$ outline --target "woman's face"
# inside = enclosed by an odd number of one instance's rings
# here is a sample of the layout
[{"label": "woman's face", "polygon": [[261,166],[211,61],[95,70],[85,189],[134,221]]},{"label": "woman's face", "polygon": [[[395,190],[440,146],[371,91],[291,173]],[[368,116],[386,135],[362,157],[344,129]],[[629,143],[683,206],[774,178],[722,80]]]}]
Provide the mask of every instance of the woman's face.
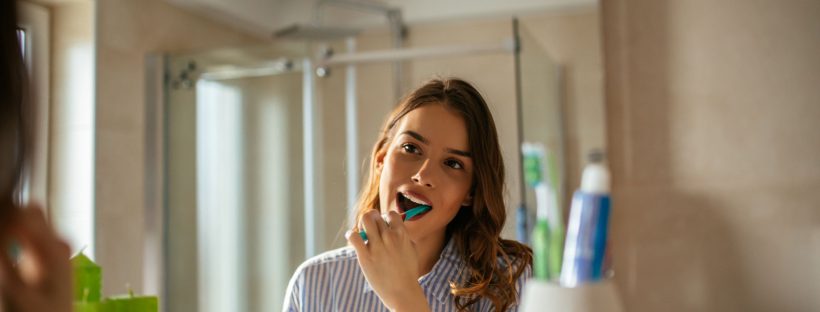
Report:
[{"label": "woman's face", "polygon": [[466,125],[462,117],[439,103],[423,105],[406,114],[395,126],[392,140],[386,148],[385,152],[378,155],[377,161],[380,178],[379,192],[381,212],[386,213],[391,210],[401,213],[421,204],[430,205],[432,210],[404,222],[413,241],[419,242],[427,238],[443,235],[447,225],[455,216],[462,205],[470,205],[471,199],[469,194],[473,176],[473,163],[470,154]]}]

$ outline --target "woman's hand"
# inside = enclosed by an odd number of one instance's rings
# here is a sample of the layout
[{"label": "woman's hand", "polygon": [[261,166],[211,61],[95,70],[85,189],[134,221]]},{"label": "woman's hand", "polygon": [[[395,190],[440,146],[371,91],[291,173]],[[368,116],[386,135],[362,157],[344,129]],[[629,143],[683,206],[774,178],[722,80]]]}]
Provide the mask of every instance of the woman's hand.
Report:
[{"label": "woman's hand", "polygon": [[[69,259],[70,255],[70,250],[67,244],[59,238],[48,223],[40,207],[28,207],[21,210],[17,210],[9,222],[5,222],[6,228],[0,232],[0,306],[0,311],[17,312],[27,312],[44,311],[67,312],[72,311],[72,270]],[[21,259],[16,267],[9,258],[8,251],[12,241],[16,241],[19,245],[21,252]]]},{"label": "woman's hand", "polygon": [[377,294],[385,306],[394,311],[422,311],[429,310],[426,298],[418,282],[419,274],[419,261],[417,252],[413,243],[409,237],[400,215],[394,211],[390,211],[387,216],[387,221],[383,220],[377,210],[372,210],[364,215],[362,219],[362,225],[367,234],[368,240],[366,244],[359,235],[351,235],[350,231],[346,233],[346,237],[356,251],[359,264],[369,284]]}]

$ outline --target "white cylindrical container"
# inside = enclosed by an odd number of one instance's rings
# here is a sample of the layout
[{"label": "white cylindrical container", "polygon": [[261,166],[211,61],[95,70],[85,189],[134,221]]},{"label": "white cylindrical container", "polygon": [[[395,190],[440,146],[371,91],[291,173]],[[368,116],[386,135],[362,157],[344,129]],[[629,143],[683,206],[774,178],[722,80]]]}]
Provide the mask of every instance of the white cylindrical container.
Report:
[{"label": "white cylindrical container", "polygon": [[548,312],[552,311],[571,312],[622,312],[623,308],[614,283],[611,279],[593,283],[587,283],[573,288],[560,286],[556,283],[531,279],[527,283],[523,293],[521,311],[526,312]]}]

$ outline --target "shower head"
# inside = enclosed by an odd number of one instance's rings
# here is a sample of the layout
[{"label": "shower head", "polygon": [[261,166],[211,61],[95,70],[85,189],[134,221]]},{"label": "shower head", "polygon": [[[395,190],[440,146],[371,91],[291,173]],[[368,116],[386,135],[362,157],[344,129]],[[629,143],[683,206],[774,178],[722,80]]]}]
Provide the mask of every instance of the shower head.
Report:
[{"label": "shower head", "polygon": [[282,39],[305,40],[328,40],[341,39],[355,36],[361,31],[357,29],[337,27],[329,27],[296,24],[279,30],[274,33],[274,38]]}]

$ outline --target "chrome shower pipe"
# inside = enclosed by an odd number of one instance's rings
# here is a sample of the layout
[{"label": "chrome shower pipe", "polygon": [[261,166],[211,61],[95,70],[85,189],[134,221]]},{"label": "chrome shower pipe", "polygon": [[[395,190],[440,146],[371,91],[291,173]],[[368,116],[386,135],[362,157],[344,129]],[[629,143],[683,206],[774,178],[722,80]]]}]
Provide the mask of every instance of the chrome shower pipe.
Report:
[{"label": "chrome shower pipe", "polygon": [[[306,259],[315,256],[319,251],[324,250],[324,222],[323,213],[318,213],[317,205],[323,201],[323,194],[320,174],[323,170],[322,162],[318,155],[322,155],[322,138],[321,131],[317,131],[316,125],[321,123],[321,107],[316,103],[315,92],[315,83],[314,76],[311,70],[304,70],[302,74],[303,80],[303,109],[302,113],[303,139],[304,202],[305,208],[304,214],[305,230],[305,253]],[[310,60],[306,58],[302,62],[302,67],[306,69],[313,68]]]},{"label": "chrome shower pipe", "polygon": [[380,50],[356,53],[338,54],[334,54],[323,60],[318,60],[316,66],[326,66],[381,62],[402,61],[429,58],[458,56],[482,54],[503,53],[511,53],[515,52],[515,38],[507,38],[499,42],[482,44],[466,44],[416,48],[396,49]]},{"label": "chrome shower pipe", "polygon": [[220,66],[206,69],[206,71],[199,76],[200,79],[216,81],[223,80],[270,76],[293,72],[299,72],[302,68],[302,64],[298,63],[286,58],[282,58],[272,61],[257,65],[245,66]]},{"label": "chrome shower pipe", "polygon": [[[357,85],[356,76],[356,66],[353,64],[347,64],[346,69],[345,86],[346,90],[345,95],[345,118],[347,150],[347,196],[348,220],[350,228],[355,225],[356,204],[360,182],[360,173],[358,141],[357,95],[356,90]],[[348,53],[354,53],[356,49],[356,40],[353,38],[347,38],[346,43]]]}]

